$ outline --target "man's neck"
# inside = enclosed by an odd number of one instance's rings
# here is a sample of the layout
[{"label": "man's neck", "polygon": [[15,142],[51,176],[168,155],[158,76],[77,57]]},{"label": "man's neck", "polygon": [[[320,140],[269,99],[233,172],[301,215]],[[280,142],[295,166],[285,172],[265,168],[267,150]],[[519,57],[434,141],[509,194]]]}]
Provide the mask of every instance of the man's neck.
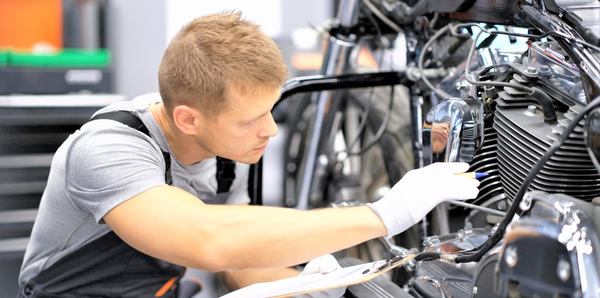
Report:
[{"label": "man's neck", "polygon": [[172,153],[179,162],[185,165],[191,165],[202,161],[206,159],[214,157],[214,156],[195,143],[191,137],[180,132],[169,120],[163,104],[159,103],[150,107],[150,111],[153,117],[162,131]]}]

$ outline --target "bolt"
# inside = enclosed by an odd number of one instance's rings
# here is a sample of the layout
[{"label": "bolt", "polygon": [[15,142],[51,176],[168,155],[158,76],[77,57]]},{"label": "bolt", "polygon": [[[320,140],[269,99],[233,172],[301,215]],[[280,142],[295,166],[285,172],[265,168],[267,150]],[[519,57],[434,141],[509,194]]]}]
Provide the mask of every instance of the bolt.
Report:
[{"label": "bolt", "polygon": [[516,266],[518,260],[517,251],[516,247],[512,246],[508,246],[505,251],[505,255],[504,259],[507,265],[512,268]]},{"label": "bolt", "polygon": [[522,211],[526,211],[530,209],[532,203],[532,199],[528,193],[526,194],[525,194],[520,204],[519,203],[519,207]]},{"label": "bolt", "polygon": [[545,75],[550,74],[551,72],[551,71],[550,67],[549,67],[545,65],[541,66],[540,66],[538,70],[540,74]]},{"label": "bolt", "polygon": [[325,166],[327,166],[329,164],[329,160],[326,155],[323,154],[318,157],[318,161],[320,165]]},{"label": "bolt", "polygon": [[570,277],[570,270],[571,272],[570,264],[568,261],[561,257],[557,265],[557,274],[560,280],[564,282],[568,281]]},{"label": "bolt", "polygon": [[456,82],[455,86],[457,90],[467,90],[469,86],[469,83],[461,80],[461,81]]},{"label": "bolt", "polygon": [[409,78],[413,78],[415,82],[421,79],[421,75],[422,75],[419,69],[415,68],[409,68],[407,73]]},{"label": "bolt", "polygon": [[423,241],[423,245],[426,247],[432,247],[440,244],[440,241],[438,237],[436,236],[431,236],[429,237],[428,237]]},{"label": "bolt", "polygon": [[500,201],[497,206],[498,210],[505,210],[507,209],[507,205],[506,201]]},{"label": "bolt", "polygon": [[535,105],[528,105],[527,110],[528,113],[532,114],[536,114],[537,108]]},{"label": "bolt", "polygon": [[526,68],[526,73],[531,74],[537,74],[538,72],[537,68],[530,66]]},{"label": "bolt", "polygon": [[485,99],[493,99],[497,97],[497,92],[495,87],[493,86],[484,86],[484,89],[483,94]]}]

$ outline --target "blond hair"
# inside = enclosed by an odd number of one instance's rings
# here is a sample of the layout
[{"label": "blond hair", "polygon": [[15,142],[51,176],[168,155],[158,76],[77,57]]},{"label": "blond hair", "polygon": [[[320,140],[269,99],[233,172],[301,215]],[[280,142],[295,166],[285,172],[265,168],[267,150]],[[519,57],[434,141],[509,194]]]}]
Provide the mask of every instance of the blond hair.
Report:
[{"label": "blond hair", "polygon": [[162,99],[170,116],[174,107],[181,104],[190,105],[210,114],[218,113],[225,107],[228,88],[235,88],[243,93],[251,93],[267,88],[279,88],[287,77],[287,70],[281,52],[275,43],[260,30],[259,26],[242,18],[240,12],[224,12],[200,17],[185,25],[171,41],[163,56],[159,70],[159,88]]}]

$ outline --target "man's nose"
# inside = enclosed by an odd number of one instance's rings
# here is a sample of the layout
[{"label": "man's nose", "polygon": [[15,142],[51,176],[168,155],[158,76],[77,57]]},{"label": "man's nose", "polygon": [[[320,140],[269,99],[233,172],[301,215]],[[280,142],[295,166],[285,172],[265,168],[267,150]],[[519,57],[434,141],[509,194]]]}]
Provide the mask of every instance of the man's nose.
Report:
[{"label": "man's nose", "polygon": [[273,114],[268,114],[266,121],[266,122],[259,132],[259,137],[265,138],[268,137],[273,137],[278,134],[278,130],[277,125],[272,115]]}]

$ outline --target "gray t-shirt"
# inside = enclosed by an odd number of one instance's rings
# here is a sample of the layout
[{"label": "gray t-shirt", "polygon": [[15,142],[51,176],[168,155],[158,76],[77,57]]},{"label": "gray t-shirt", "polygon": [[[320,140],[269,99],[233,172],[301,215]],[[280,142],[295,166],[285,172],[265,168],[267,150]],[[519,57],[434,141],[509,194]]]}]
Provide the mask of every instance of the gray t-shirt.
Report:
[{"label": "gray t-shirt", "polygon": [[[109,232],[109,227],[101,220],[112,208],[144,191],[156,186],[165,184],[165,163],[161,151],[171,152],[164,135],[148,109],[151,105],[162,101],[157,92],[138,97],[131,101],[115,103],[97,112],[98,113],[119,110],[131,111],[140,118],[147,127],[152,138],[121,123],[111,120],[97,120],[86,123],[63,143],[54,155],[47,184],[40,203],[39,210],[25,255],[18,283],[24,283],[65,256]],[[250,201],[247,192],[248,164],[236,163],[236,178],[228,192],[217,195],[216,166],[216,159],[212,158],[189,166],[180,164],[171,154],[171,172],[174,185],[196,196],[208,204],[246,204]]]}]

